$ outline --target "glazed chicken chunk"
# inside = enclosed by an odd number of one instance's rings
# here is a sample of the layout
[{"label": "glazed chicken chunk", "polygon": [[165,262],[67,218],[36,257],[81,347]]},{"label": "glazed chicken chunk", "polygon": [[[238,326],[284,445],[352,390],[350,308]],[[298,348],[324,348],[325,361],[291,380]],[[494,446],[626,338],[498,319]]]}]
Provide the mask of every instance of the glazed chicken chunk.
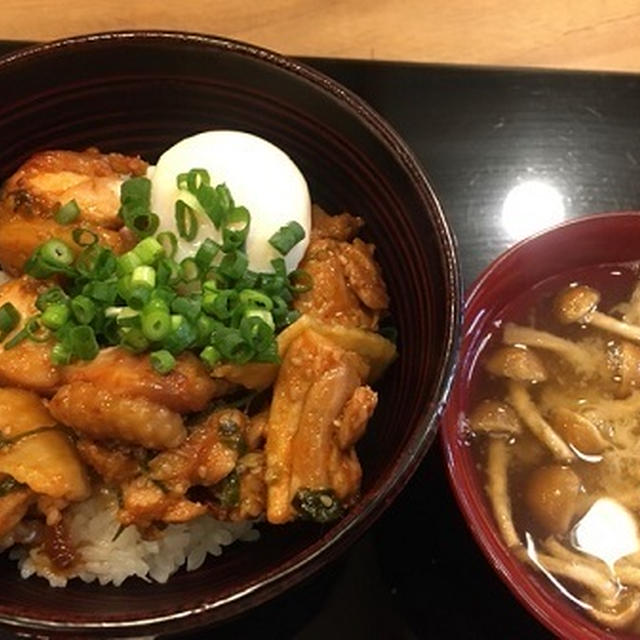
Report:
[{"label": "glazed chicken chunk", "polygon": [[[0,266],[11,275],[20,274],[26,261],[37,247],[53,237],[63,239],[72,247],[76,247],[72,237],[73,230],[81,227],[96,233],[101,243],[120,253],[131,247],[133,240],[126,232],[121,231],[122,221],[118,216],[120,185],[127,177],[145,175],[147,164],[140,159],[116,154],[102,154],[93,148],[82,152],[68,151],[47,151],[35,154],[8,179],[0,193]],[[58,209],[73,201],[81,211],[75,221],[67,225],[59,224],[54,217]]]},{"label": "glazed chicken chunk", "polygon": [[313,234],[300,268],[308,272],[314,282],[311,290],[299,296],[295,303],[295,309],[327,323],[376,330],[381,314],[388,308],[389,302],[385,284],[382,278],[380,268],[373,255],[374,247],[357,238],[351,242],[347,241],[358,228],[358,219],[343,213],[334,221],[326,221],[327,215],[316,207],[314,211],[314,228],[319,227],[318,231]]},{"label": "glazed chicken chunk", "polygon": [[49,286],[26,276],[11,280],[0,286],[0,307],[6,303],[11,303],[20,314],[21,320],[17,327],[6,337],[4,345],[0,349],[0,385],[15,386],[40,392],[47,395],[51,394],[60,383],[60,370],[52,364],[50,359],[51,341],[39,342],[24,340],[14,347],[8,349],[7,345],[16,334],[23,329],[28,319],[37,312],[35,304],[38,295]]},{"label": "glazed chicken chunk", "polygon": [[268,489],[267,518],[269,522],[281,524],[300,516],[322,521],[331,519],[340,505],[347,504],[355,498],[360,485],[361,469],[353,447],[376,404],[376,394],[362,384],[368,374],[368,366],[359,354],[344,349],[316,332],[308,330],[294,340],[287,352],[276,383],[267,427],[266,452],[266,480]]}]

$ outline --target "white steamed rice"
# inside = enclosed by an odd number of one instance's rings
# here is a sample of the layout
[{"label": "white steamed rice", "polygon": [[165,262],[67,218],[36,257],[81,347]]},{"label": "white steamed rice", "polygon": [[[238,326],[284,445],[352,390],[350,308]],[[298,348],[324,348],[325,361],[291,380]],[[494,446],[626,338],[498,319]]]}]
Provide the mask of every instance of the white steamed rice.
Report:
[{"label": "white steamed rice", "polygon": [[47,579],[52,587],[64,587],[69,579],[77,577],[88,583],[97,579],[102,586],[111,583],[119,587],[127,577],[136,576],[148,581],[152,580],[163,583],[185,563],[187,571],[195,570],[203,564],[208,554],[219,556],[224,547],[237,540],[254,541],[259,538],[259,533],[250,522],[231,523],[219,521],[210,516],[203,516],[184,524],[168,525],[158,540],[144,540],[135,526],[131,525],[120,531],[120,525],[116,517],[117,505],[114,496],[103,493],[99,493],[88,500],[73,506],[65,511],[65,520],[73,543],[80,559],[64,576],[53,571],[47,557],[39,547],[28,550],[18,546],[11,550],[10,557],[18,560],[21,576],[27,578],[35,574]]}]

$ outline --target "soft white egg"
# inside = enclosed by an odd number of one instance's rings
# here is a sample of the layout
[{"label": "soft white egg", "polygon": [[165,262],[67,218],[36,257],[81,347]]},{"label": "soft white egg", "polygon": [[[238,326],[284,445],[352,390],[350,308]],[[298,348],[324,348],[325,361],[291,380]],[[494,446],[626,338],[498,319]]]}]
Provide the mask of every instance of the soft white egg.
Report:
[{"label": "soft white egg", "polygon": [[[224,182],[230,191],[236,206],[244,206],[249,210],[251,217],[250,228],[246,244],[249,268],[255,271],[272,271],[271,260],[281,256],[267,241],[281,227],[292,221],[298,222],[305,231],[305,237],[284,257],[288,271],[295,269],[301,260],[308,244],[311,222],[311,203],[308,187],[303,175],[289,156],[275,145],[255,135],[239,131],[219,130],[205,132],[181,140],[162,154],[156,165],[148,175],[152,182],[151,197],[151,208],[160,218],[159,231],[168,230],[178,235],[175,217],[175,203],[181,193],[177,185],[177,176],[192,169],[204,169],[209,173],[212,187]],[[220,233],[205,214],[198,213],[198,233],[193,241],[179,240],[177,260],[192,256],[207,237],[220,241]]]}]

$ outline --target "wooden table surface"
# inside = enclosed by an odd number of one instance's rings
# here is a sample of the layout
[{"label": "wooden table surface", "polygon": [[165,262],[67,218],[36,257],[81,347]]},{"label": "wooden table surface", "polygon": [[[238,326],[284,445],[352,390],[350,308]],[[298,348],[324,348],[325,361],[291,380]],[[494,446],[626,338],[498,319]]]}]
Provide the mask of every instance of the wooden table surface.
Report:
[{"label": "wooden table surface", "polygon": [[0,39],[28,39],[47,40],[68,35],[118,29],[153,28],[195,31],[241,39],[287,54],[432,62],[632,71],[640,71],[640,0],[431,0],[179,0],[132,0],[126,3],[114,0],[3,0],[0,15]]}]

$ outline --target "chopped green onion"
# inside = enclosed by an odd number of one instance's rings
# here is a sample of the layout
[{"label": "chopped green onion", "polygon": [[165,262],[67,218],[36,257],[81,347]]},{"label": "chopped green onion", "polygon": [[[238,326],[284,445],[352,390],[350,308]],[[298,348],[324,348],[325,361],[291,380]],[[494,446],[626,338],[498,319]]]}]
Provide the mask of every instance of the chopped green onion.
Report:
[{"label": "chopped green onion", "polygon": [[51,239],[39,247],[26,262],[24,269],[27,274],[37,278],[46,278],[58,273],[63,273],[69,275],[73,274],[73,270],[69,268],[74,259],[74,254],[70,247],[62,241],[57,239]]},{"label": "chopped green onion", "polygon": [[157,283],[160,285],[173,285],[180,281],[180,267],[174,260],[166,258],[162,258],[158,261],[157,270]]},{"label": "chopped green onion", "polygon": [[176,236],[171,232],[167,231],[163,231],[156,236],[156,240],[161,246],[164,252],[164,254],[167,258],[172,259],[174,258],[177,251],[178,244]]},{"label": "chopped green onion", "polygon": [[287,273],[286,272],[286,264],[284,258],[281,257],[270,260],[274,273],[281,276],[286,277]]},{"label": "chopped green onion", "polygon": [[188,173],[179,173],[176,179],[176,186],[181,190],[187,190],[188,188],[187,177],[188,179]]},{"label": "chopped green onion", "polygon": [[[174,369],[176,356],[186,350],[197,350],[209,368],[220,362],[279,362],[275,333],[300,315],[290,307],[295,294],[309,289],[309,275],[299,270],[288,275],[283,258],[272,259],[273,273],[257,273],[248,269],[248,258],[243,249],[252,219],[246,207],[236,206],[226,184],[211,185],[211,178],[205,169],[194,169],[176,177],[180,192],[175,207],[178,234],[164,231],[154,237],[160,218],[150,210],[151,182],[146,178],[132,178],[122,183],[120,215],[126,226],[137,234],[139,241],[133,249],[120,256],[100,244],[99,235],[82,227],[71,230],[75,246],[53,239],[38,247],[28,259],[24,271],[40,280],[57,275],[67,276],[59,287],[52,287],[36,298],[36,307],[41,313],[30,318],[4,347],[11,348],[25,339],[40,341],[52,340],[50,355],[52,363],[62,365],[81,359],[93,359],[102,346],[119,345],[135,352],[152,351],[151,364],[157,372],[164,374]],[[209,238],[204,239],[195,253],[178,264],[175,260],[180,244],[178,236],[190,241],[198,236],[200,218],[206,214],[221,234],[220,244]],[[297,223],[289,223],[271,238],[283,253],[305,236]],[[19,326],[20,316],[12,305],[0,307],[0,339]],[[72,202],[58,209],[59,219],[72,221],[78,203]]]},{"label": "chopped green onion", "polygon": [[223,275],[236,280],[240,278],[246,271],[248,264],[248,259],[246,255],[239,251],[234,251],[226,254],[222,259],[218,267],[218,271]]},{"label": "chopped green onion", "polygon": [[130,309],[129,307],[125,307],[118,315],[116,319],[116,324],[120,327],[141,327],[142,323],[140,319],[140,311],[136,311],[135,309]]},{"label": "chopped green onion", "polygon": [[136,286],[132,286],[126,300],[130,307],[135,310],[140,310],[147,304],[151,297],[152,289],[146,285],[140,285]]},{"label": "chopped green onion", "polygon": [[209,368],[213,368],[221,359],[221,355],[219,351],[212,345],[208,345],[202,350],[200,354],[200,358]]},{"label": "chopped green onion", "polygon": [[174,369],[176,364],[176,359],[168,350],[158,350],[150,354],[150,361],[153,368],[156,372],[162,375],[166,375]]},{"label": "chopped green onion", "polygon": [[252,289],[245,289],[240,291],[239,298],[240,303],[247,307],[253,307],[270,310],[274,307],[273,302],[271,298],[262,292]]},{"label": "chopped green onion", "polygon": [[221,202],[215,189],[208,185],[202,185],[198,190],[196,196],[198,203],[204,212],[214,225],[216,229],[219,229],[223,221],[225,214],[225,210],[223,210]]},{"label": "chopped green onion", "polygon": [[64,205],[58,208],[54,216],[55,220],[60,224],[65,225],[69,224],[75,220],[80,214],[80,209],[75,200],[71,200]]},{"label": "chopped green onion", "polygon": [[119,276],[127,275],[133,272],[136,267],[140,266],[144,263],[136,251],[129,251],[117,257],[117,271]]},{"label": "chopped green onion", "polygon": [[226,184],[223,183],[216,186],[215,191],[222,210],[226,215],[234,206],[234,201],[232,196]]},{"label": "chopped green onion", "polygon": [[117,284],[117,293],[123,300],[127,301],[131,293],[132,288],[131,285],[131,274],[122,276],[118,279]]},{"label": "chopped green onion", "polygon": [[154,213],[143,210],[139,210],[137,211],[132,211],[129,216],[126,225],[129,229],[133,231],[140,237],[152,236],[157,231],[159,224],[159,217]]},{"label": "chopped green onion", "polygon": [[221,248],[214,241],[209,238],[206,238],[198,249],[195,257],[195,261],[200,270],[204,272],[209,268],[213,260]]},{"label": "chopped green onion", "polygon": [[142,265],[153,265],[165,252],[162,244],[155,238],[151,237],[147,237],[137,244],[137,245],[132,251],[140,260]]},{"label": "chopped green onion", "polygon": [[220,323],[209,316],[205,314],[200,314],[196,321],[196,327],[197,337],[196,344],[199,346],[204,346],[209,344],[211,336],[215,329],[220,326]]},{"label": "chopped green onion", "polygon": [[131,285],[133,288],[143,286],[152,289],[156,286],[156,272],[154,268],[150,266],[139,266],[134,269],[131,279]]},{"label": "chopped green onion", "polygon": [[281,361],[279,354],[277,341],[274,338],[266,348],[256,354],[254,360],[258,362],[263,362],[280,363]]},{"label": "chopped green onion", "polygon": [[9,341],[5,343],[4,348],[5,350],[9,350],[15,347],[29,337],[29,332],[25,326],[12,337]]},{"label": "chopped green onion", "polygon": [[255,352],[252,346],[240,335],[239,331],[229,328],[220,328],[214,335],[214,345],[226,360],[238,364],[243,364],[249,361],[254,356]]},{"label": "chopped green onion", "polygon": [[195,213],[192,207],[182,200],[178,200],[175,204],[175,218],[178,231],[180,237],[188,241],[194,240],[198,231],[198,221]]},{"label": "chopped green onion", "polygon": [[65,303],[68,301],[68,297],[60,287],[52,287],[38,296],[36,300],[36,308],[41,311],[45,311],[47,307],[53,304]]},{"label": "chopped green onion", "polygon": [[195,194],[199,188],[203,185],[207,186],[210,185],[210,177],[208,171],[204,169],[200,169],[196,168],[189,171],[186,176],[186,189]]},{"label": "chopped green onion", "polygon": [[216,317],[220,320],[224,320],[230,318],[237,304],[238,298],[238,293],[234,290],[227,290],[216,292],[207,292],[203,295],[202,306],[205,312]]},{"label": "chopped green onion", "polygon": [[295,309],[293,309],[288,311],[285,315],[284,321],[285,327],[291,324],[300,318],[301,312]]},{"label": "chopped green onion", "polygon": [[247,315],[241,320],[239,329],[240,334],[247,343],[248,343],[258,352],[262,351],[267,348],[274,337],[274,333],[272,327],[267,324],[261,317],[254,315]]},{"label": "chopped green onion", "polygon": [[287,284],[287,280],[286,277],[278,274],[262,274],[260,278],[260,289],[266,294],[270,296],[281,295]]},{"label": "chopped green onion", "polygon": [[72,352],[69,346],[64,342],[57,342],[52,348],[50,355],[50,359],[52,364],[60,366],[69,364],[72,359]]},{"label": "chopped green onion", "polygon": [[178,315],[171,316],[173,330],[164,338],[164,347],[173,353],[177,354],[187,349],[196,342],[198,336],[195,327],[185,317]]},{"label": "chopped green onion", "polygon": [[198,279],[200,271],[196,262],[194,258],[188,257],[183,260],[180,264],[180,274],[182,281],[187,282],[192,282]]},{"label": "chopped green onion", "polygon": [[168,309],[170,304],[177,295],[175,291],[170,288],[166,286],[161,285],[155,288],[154,290],[149,304],[156,304],[163,303],[164,307]]},{"label": "chopped green onion", "polygon": [[150,342],[161,342],[170,332],[172,327],[170,314],[166,308],[160,308],[150,303],[143,309],[141,316],[141,328],[144,335]]},{"label": "chopped green onion", "polygon": [[140,316],[140,312],[135,310],[128,307],[124,307],[118,314],[116,318],[116,322],[119,327],[137,327],[141,326]]},{"label": "chopped green onion", "polygon": [[82,294],[96,301],[110,306],[114,304],[118,294],[118,288],[116,282],[109,282],[93,281],[86,284],[82,289]]},{"label": "chopped green onion", "polygon": [[228,214],[225,228],[222,233],[223,243],[223,251],[227,252],[232,250],[241,248],[244,244],[249,233],[250,221],[250,215],[248,210],[244,207],[236,207]]},{"label": "chopped green onion", "polygon": [[94,245],[98,242],[99,237],[96,233],[88,229],[81,228],[77,228],[72,230],[72,237],[74,241],[78,246],[85,247],[90,247]]},{"label": "chopped green onion", "polygon": [[183,316],[191,322],[195,322],[200,314],[202,306],[202,299],[198,296],[189,297],[178,296],[171,302],[171,311],[175,313]]},{"label": "chopped green onion", "polygon": [[120,330],[121,334],[121,345],[136,353],[141,353],[149,348],[149,341],[143,332],[141,328],[135,327],[128,327]]},{"label": "chopped green onion", "polygon": [[277,251],[283,255],[287,255],[292,248],[302,240],[303,240],[306,234],[304,229],[297,221],[290,221],[270,237],[268,241]]},{"label": "chopped green onion", "polygon": [[59,303],[48,306],[44,312],[42,313],[40,321],[47,328],[53,330],[58,330],[68,321],[70,314],[69,307],[65,304]]},{"label": "chopped green onion", "polygon": [[308,271],[301,269],[296,269],[289,274],[289,289],[295,294],[300,294],[309,291],[313,286],[313,279],[311,275]]},{"label": "chopped green onion", "polygon": [[21,318],[21,314],[11,302],[5,302],[0,309],[0,333],[3,339],[9,333],[15,329],[19,323]]},{"label": "chopped green onion", "polygon": [[94,331],[91,327],[84,325],[74,327],[69,330],[68,337],[70,347],[73,355],[83,360],[89,361],[94,359],[99,352],[99,348]]},{"label": "chopped green onion", "polygon": [[244,317],[256,317],[261,319],[264,323],[268,325],[273,332],[275,329],[275,324],[271,313],[265,309],[254,308],[250,308],[244,311]]},{"label": "chopped green onion", "polygon": [[27,338],[32,341],[38,343],[43,343],[49,340],[51,336],[51,333],[47,327],[43,326],[41,320],[42,314],[28,318],[24,328],[27,334]]},{"label": "chopped green onion", "polygon": [[151,181],[145,177],[132,177],[122,183],[120,189],[121,196],[120,198],[123,205],[145,206],[149,204],[151,195]]},{"label": "chopped green onion", "polygon": [[70,304],[72,313],[78,322],[82,325],[89,325],[96,315],[96,305],[90,298],[84,295],[78,295],[71,300]]}]

